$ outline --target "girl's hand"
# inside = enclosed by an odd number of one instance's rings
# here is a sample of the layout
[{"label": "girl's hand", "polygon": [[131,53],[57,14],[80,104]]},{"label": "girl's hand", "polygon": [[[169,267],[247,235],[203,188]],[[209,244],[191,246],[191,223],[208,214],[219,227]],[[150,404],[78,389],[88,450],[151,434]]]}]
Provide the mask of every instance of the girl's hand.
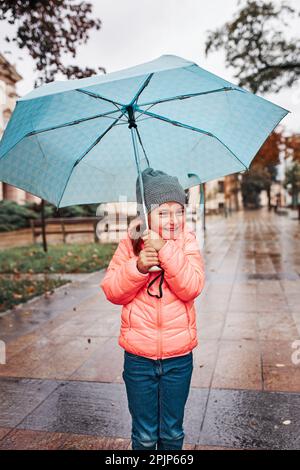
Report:
[{"label": "girl's hand", "polygon": [[153,247],[149,246],[145,247],[144,248],[144,249],[140,251],[139,256],[137,262],[137,267],[139,271],[145,274],[148,273],[148,269],[151,267],[159,264],[159,261],[158,256],[156,251]]},{"label": "girl's hand", "polygon": [[142,237],[143,241],[144,240],[145,247],[150,247],[154,248],[157,252],[163,247],[166,242],[165,240],[160,237],[158,233],[150,229],[148,231],[147,229],[143,232]]}]

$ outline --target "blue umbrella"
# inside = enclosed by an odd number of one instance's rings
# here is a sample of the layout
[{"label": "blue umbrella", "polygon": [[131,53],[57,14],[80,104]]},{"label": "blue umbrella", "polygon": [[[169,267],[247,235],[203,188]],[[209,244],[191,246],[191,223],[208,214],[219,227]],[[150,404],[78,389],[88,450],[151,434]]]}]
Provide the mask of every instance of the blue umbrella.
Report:
[{"label": "blue umbrella", "polygon": [[[52,203],[58,208],[78,204],[119,201],[120,194],[126,196],[127,201],[135,201],[135,183],[137,173],[143,194],[141,171],[148,166],[164,171],[177,177],[185,189],[225,175],[246,171],[254,157],[268,136],[289,111],[228,81],[200,67],[195,63],[174,55],[163,55],[155,60],[108,74],[73,80],[51,82],[35,89],[18,100],[0,143],[0,180],[23,189]],[[143,199],[143,209],[146,214],[145,204]]]}]

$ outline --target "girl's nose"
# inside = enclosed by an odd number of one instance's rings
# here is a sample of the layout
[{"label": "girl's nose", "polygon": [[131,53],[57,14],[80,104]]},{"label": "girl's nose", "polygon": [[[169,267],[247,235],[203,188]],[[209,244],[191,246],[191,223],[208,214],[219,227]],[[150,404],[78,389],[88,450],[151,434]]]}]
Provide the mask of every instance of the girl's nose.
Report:
[{"label": "girl's nose", "polygon": [[176,215],[172,216],[171,214],[170,221],[170,225],[172,226],[174,226],[172,225],[177,226],[178,222],[178,219]]}]

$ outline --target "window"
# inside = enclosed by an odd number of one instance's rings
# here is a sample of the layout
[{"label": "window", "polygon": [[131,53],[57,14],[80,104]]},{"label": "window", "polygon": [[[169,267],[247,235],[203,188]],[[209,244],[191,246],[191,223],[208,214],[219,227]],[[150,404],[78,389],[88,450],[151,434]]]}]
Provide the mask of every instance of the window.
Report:
[{"label": "window", "polygon": [[224,182],[223,180],[219,180],[218,183],[218,190],[220,193],[224,193]]}]

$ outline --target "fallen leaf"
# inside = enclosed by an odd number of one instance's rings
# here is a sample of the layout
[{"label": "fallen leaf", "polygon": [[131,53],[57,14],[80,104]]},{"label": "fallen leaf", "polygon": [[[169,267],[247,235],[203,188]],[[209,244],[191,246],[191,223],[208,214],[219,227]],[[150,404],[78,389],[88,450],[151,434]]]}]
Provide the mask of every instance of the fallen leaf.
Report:
[{"label": "fallen leaf", "polygon": [[18,299],[22,298],[22,294],[13,293],[13,297],[16,299]]},{"label": "fallen leaf", "polygon": [[26,288],[26,292],[29,293],[29,294],[34,292],[35,290],[34,286],[29,286]]}]

